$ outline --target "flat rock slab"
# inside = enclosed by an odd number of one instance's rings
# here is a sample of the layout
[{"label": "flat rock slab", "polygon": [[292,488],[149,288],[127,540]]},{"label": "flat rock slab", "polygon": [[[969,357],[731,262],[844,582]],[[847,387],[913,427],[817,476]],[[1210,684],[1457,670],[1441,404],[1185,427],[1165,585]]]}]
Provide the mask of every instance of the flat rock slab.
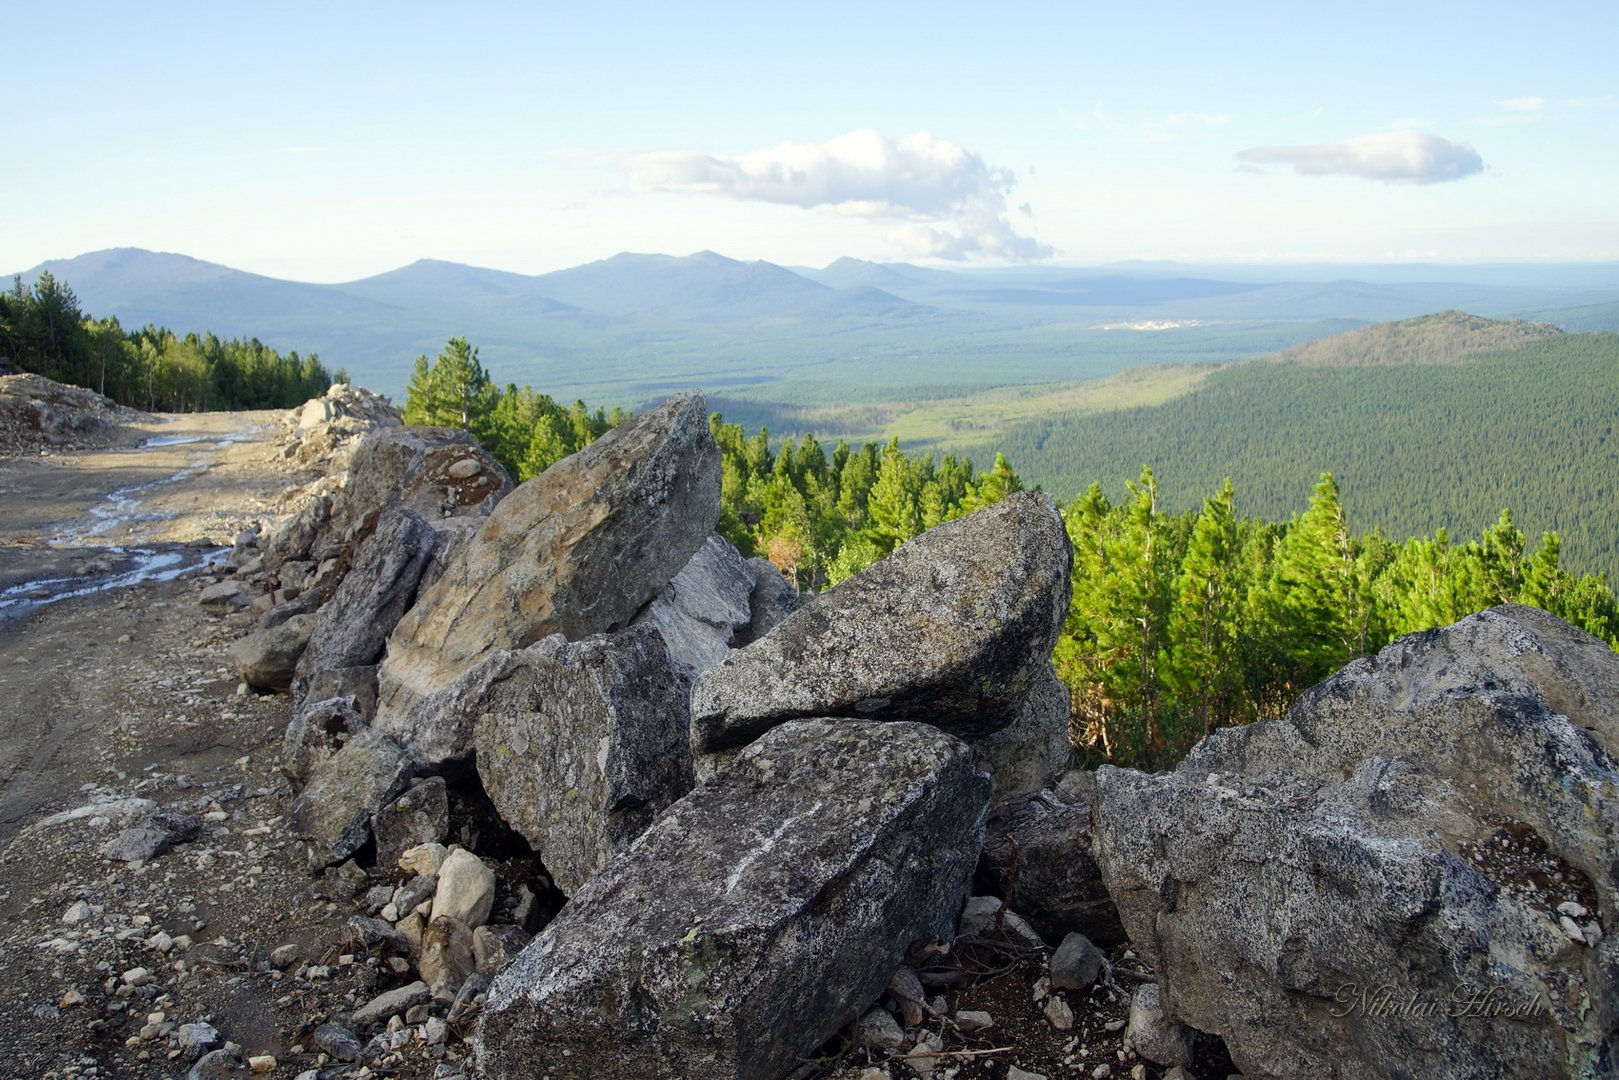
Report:
[{"label": "flat rock slab", "polygon": [[675,804],[624,854],[614,859],[573,896],[555,922],[496,977],[474,1045],[484,1076],[525,1076],[538,1061],[555,1080],[604,1076],[643,1080],[673,1076],[762,1080],[782,1076],[877,997],[913,939],[950,936],[978,852],[989,782],[974,770],[966,744],[928,725],[814,719],[783,724],[747,749],[728,770]]},{"label": "flat rock slab", "polygon": [[693,691],[693,747],[704,754],[746,744],[774,725],[796,717],[833,716],[922,721],[970,739],[1008,726],[1047,665],[1069,604],[1072,550],[1061,516],[1049,495],[1020,491],[981,511],[936,527],[896,549],[891,555],[805,604],[764,636],[699,677]]},{"label": "flat rock slab", "polygon": [[496,651],[521,649],[557,632],[576,640],[626,625],[684,567],[712,531],[719,515],[720,479],[719,452],[708,427],[707,406],[701,393],[679,395],[638,415],[516,489],[497,506],[456,561],[420,597],[394,630],[381,668],[378,725],[433,762],[445,740],[416,728],[443,718],[412,719],[419,702],[448,687],[469,668]]},{"label": "flat rock slab", "polygon": [[549,653],[537,646],[520,655],[528,657],[510,676],[492,687],[475,730],[476,763],[485,790],[505,821],[525,837],[539,854],[558,887],[571,895],[612,856],[628,848],[658,813],[689,791],[694,783],[689,739],[689,683],[683,669],[674,663],[657,626],[644,624],[570,645],[557,636]]},{"label": "flat rock slab", "polygon": [[1407,636],[1306,692],[1284,719],[1221,731],[1203,741],[1173,773],[1152,776],[1107,767],[1097,771],[1094,854],[1135,948],[1158,968],[1166,1014],[1223,1038],[1242,1074],[1257,1080],[1302,1076],[1567,1077],[1602,1075],[1619,1043],[1619,894],[1619,657],[1602,642],[1537,609],[1511,605],[1483,612],[1446,628]]},{"label": "flat rock slab", "polygon": [[650,622],[663,634],[671,656],[693,676],[722,662],[729,653],[737,636],[748,629],[752,616],[750,602],[755,583],[755,568],[722,536],[711,534],[663,591],[636,617],[637,623]]}]

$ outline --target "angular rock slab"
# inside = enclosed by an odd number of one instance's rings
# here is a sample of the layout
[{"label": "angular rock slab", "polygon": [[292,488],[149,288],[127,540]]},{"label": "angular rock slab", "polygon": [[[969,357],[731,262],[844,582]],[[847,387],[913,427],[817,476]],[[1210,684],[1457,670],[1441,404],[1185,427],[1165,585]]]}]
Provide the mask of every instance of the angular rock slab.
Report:
[{"label": "angular rock slab", "polygon": [[774,725],[798,716],[835,716],[922,721],[970,739],[1008,726],[1047,665],[1070,601],[1071,546],[1060,514],[1049,495],[1020,491],[987,508],[927,531],[864,571],[812,599],[760,639],[698,678],[693,693],[693,747],[705,753],[745,744]]},{"label": "angular rock slab", "polygon": [[624,854],[614,859],[573,896],[555,922],[496,977],[475,1044],[484,1075],[521,1076],[538,1060],[555,1079],[610,1075],[631,1080],[676,1076],[762,1079],[782,1076],[877,997],[913,939],[950,936],[975,860],[988,798],[988,780],[973,770],[969,749],[957,739],[924,724],[807,720],[781,725],[747,749],[732,767],[673,806]]},{"label": "angular rock slab", "polygon": [[317,617],[312,613],[293,616],[281,624],[265,629],[256,630],[233,642],[227,649],[227,658],[244,682],[261,689],[283,691],[291,689],[297,663],[315,627]]},{"label": "angular rock slab", "polygon": [[683,568],[714,528],[719,512],[720,481],[719,452],[709,430],[706,402],[700,393],[680,394],[635,417],[523,485],[499,503],[457,561],[421,595],[393,632],[379,676],[381,694],[377,724],[409,745],[417,742],[410,715],[422,700],[446,688],[467,669],[496,651],[520,649],[559,631],[573,641],[623,626]]},{"label": "angular rock slab", "polygon": [[1069,740],[1070,692],[1048,661],[1039,674],[1010,725],[970,741],[978,767],[991,775],[994,785],[993,797],[997,802],[1039,791],[1053,782],[1068,766],[1073,751]]},{"label": "angular rock slab", "polygon": [[341,862],[360,849],[371,836],[371,818],[401,793],[417,770],[415,762],[391,739],[371,728],[350,739],[332,756],[319,765],[310,782],[288,810],[288,832],[307,843],[307,864],[312,873]]},{"label": "angular rock slab", "polygon": [[559,638],[546,656],[538,646],[521,655],[532,657],[491,690],[475,730],[476,763],[485,790],[505,821],[524,836],[540,855],[557,886],[570,895],[614,855],[629,847],[656,815],[693,787],[692,757],[689,746],[689,684],[683,670],[675,665],[657,626],[644,624],[570,645]]},{"label": "angular rock slab", "polygon": [[651,623],[662,633],[672,658],[693,676],[722,662],[729,653],[736,636],[747,629],[752,618],[750,600],[755,584],[755,570],[724,537],[710,534],[690,560],[634,620]]},{"label": "angular rock slab", "polygon": [[1405,637],[1308,691],[1282,720],[1218,732],[1203,741],[1174,773],[1152,776],[1105,767],[1096,776],[1095,855],[1134,946],[1158,968],[1167,1013],[1223,1039],[1247,1077],[1565,1077],[1602,1075],[1619,1053],[1619,939],[1608,928],[1619,928],[1619,657],[1596,639],[1539,610],[1514,605],[1491,609],[1449,627]]},{"label": "angular rock slab", "polygon": [[[417,587],[433,555],[438,539],[434,530],[416,513],[401,509],[384,513],[372,534],[359,546],[352,565],[329,602],[320,609],[307,644],[297,662],[295,689],[306,685],[317,672],[376,664],[382,654],[389,634],[416,597]],[[295,708],[304,697],[295,692]]]}]

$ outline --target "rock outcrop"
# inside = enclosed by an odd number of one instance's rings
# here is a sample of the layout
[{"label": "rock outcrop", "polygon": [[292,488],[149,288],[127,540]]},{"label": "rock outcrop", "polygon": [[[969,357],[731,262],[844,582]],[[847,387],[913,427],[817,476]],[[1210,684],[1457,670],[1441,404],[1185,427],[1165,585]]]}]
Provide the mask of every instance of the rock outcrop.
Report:
[{"label": "rock outcrop", "polygon": [[293,803],[288,814],[288,832],[307,843],[307,864],[312,872],[340,862],[359,850],[371,836],[371,818],[401,793],[418,768],[393,740],[371,728],[351,738],[316,770],[307,787]]},{"label": "rock outcrop", "polygon": [[499,504],[455,563],[421,595],[395,629],[379,674],[380,702],[376,724],[434,765],[439,751],[423,744],[466,746],[466,730],[449,739],[423,737],[417,719],[428,713],[444,718],[433,702],[468,671],[501,651],[520,649],[556,632],[576,640],[626,625],[685,566],[712,531],[719,513],[719,452],[710,432],[704,399],[696,393],[676,396],[626,422],[516,490]]},{"label": "rock outcrop", "polygon": [[693,749],[708,753],[744,745],[778,723],[803,716],[845,716],[876,720],[919,720],[967,738],[982,737],[1011,724],[1047,666],[1068,605],[1071,548],[1060,514],[1048,495],[1021,491],[983,510],[937,527],[904,544],[886,558],[807,603],[770,632],[698,678],[693,693]]},{"label": "rock outcrop", "polygon": [[1582,1077],[1602,1074],[1619,1060],[1619,938],[1612,936],[1619,883],[1619,656],[1595,639],[1536,609],[1505,605],[1446,628],[1408,636],[1308,691],[1282,720],[1222,731],[1204,740],[1174,773],[1152,776],[1105,767],[1096,774],[1095,855],[1135,948],[1158,967],[1166,1013],[1203,1031],[1219,1033],[1246,1077]]},{"label": "rock outcrop", "polygon": [[633,1080],[678,1076],[765,1078],[782,1076],[878,996],[912,939],[950,936],[981,836],[989,786],[961,741],[923,724],[803,720],[779,726],[742,753],[731,768],[669,808],[628,851],[611,861],[574,895],[560,916],[495,979],[476,1040],[477,1058],[486,1076],[521,1075],[539,1060],[554,1078],[612,1076]]},{"label": "rock outcrop", "polygon": [[515,671],[491,690],[475,729],[476,764],[486,792],[506,822],[524,836],[539,854],[558,887],[571,895],[612,856],[628,848],[658,813],[689,791],[694,781],[689,739],[689,681],[672,660],[657,625],[642,625],[568,645],[559,635],[530,650]]}]

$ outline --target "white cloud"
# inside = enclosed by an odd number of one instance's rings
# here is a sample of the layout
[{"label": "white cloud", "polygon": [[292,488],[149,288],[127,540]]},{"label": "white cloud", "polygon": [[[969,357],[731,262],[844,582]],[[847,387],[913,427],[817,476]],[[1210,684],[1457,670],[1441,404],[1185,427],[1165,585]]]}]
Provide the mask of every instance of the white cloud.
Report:
[{"label": "white cloud", "polygon": [[845,134],[820,144],[782,142],[771,148],[735,157],[678,151],[635,154],[626,163],[633,185],[640,190],[702,193],[809,208],[830,207],[845,215],[908,221],[888,235],[913,255],[958,260],[975,255],[1014,260],[1033,260],[1051,255],[1051,248],[1017,232],[1007,220],[1007,198],[1017,181],[1011,170],[988,165],[981,157],[951,142],[923,132],[893,139],[870,129]]},{"label": "white cloud", "polygon": [[1503,109],[1512,112],[1533,112],[1541,110],[1546,106],[1547,102],[1545,98],[1537,96],[1528,96],[1519,98],[1503,100],[1500,104]]},{"label": "white cloud", "polygon": [[1254,147],[1237,153],[1239,160],[1250,163],[1291,165],[1301,175],[1345,175],[1389,183],[1426,184],[1458,180],[1483,170],[1483,160],[1472,146],[1414,130],[1356,137],[1335,143],[1295,146]]}]

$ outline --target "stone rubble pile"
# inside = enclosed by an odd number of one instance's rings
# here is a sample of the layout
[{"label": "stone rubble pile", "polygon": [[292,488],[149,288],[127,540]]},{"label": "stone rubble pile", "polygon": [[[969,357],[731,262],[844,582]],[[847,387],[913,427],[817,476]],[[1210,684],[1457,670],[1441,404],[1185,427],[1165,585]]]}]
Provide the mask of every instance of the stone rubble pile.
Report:
[{"label": "stone rubble pile", "polygon": [[[846,583],[802,603],[770,564],[744,558],[716,534],[721,471],[702,396],[687,393],[642,413],[515,490],[472,443],[452,433],[378,427],[358,444],[344,489],[264,543],[241,545],[237,576],[274,584],[260,628],[232,653],[245,677],[294,695],[282,769],[299,793],[289,818],[313,872],[373,879],[354,947],[388,955],[399,984],[323,1035],[337,1060],[360,1060],[396,1037],[467,1038],[486,1076],[787,1077],[843,1032],[871,1061],[941,1077],[964,1035],[1012,1022],[1007,1011],[959,1007],[956,992],[994,965],[1025,972],[1056,1062],[1093,1075],[1177,1076],[1228,1051],[1245,1076],[1596,1076],[1619,1058],[1612,939],[1619,656],[1532,608],[1502,608],[1396,644],[1307,693],[1284,719],[1214,734],[1174,773],[1067,772],[1068,695],[1050,665],[1068,601],[1071,546],[1051,498],[1028,491],[921,535]],[[1543,1011],[1489,1023],[1412,1008],[1394,1017],[1354,995],[1384,985],[1418,1003],[1478,991]]]}]

